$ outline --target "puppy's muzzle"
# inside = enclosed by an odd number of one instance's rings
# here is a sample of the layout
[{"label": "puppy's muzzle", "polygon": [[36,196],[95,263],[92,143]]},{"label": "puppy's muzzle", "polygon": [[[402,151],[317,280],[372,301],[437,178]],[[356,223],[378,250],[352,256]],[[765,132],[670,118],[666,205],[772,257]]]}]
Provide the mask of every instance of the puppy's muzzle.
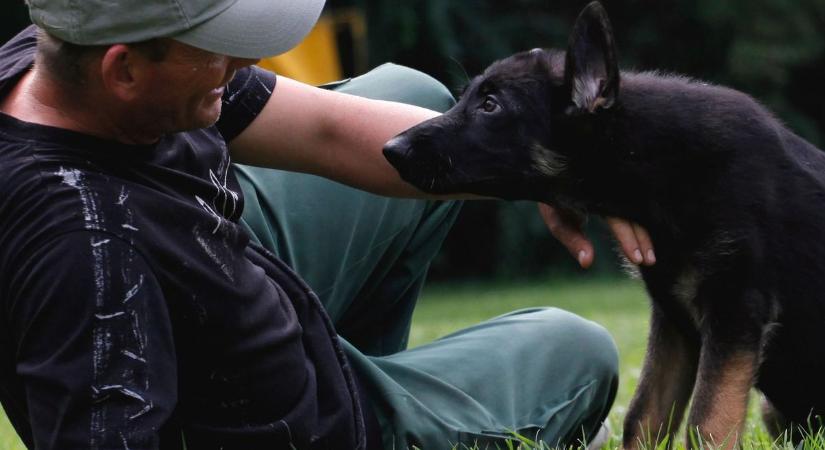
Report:
[{"label": "puppy's muzzle", "polygon": [[399,171],[408,164],[409,155],[412,149],[408,139],[401,135],[402,136],[397,136],[386,143],[383,149],[383,153],[386,159]]}]

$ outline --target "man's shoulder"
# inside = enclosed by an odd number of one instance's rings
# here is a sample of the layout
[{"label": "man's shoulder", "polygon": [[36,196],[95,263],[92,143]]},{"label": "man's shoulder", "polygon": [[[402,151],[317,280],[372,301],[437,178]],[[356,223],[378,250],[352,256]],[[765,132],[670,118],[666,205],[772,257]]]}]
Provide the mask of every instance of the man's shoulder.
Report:
[{"label": "man's shoulder", "polygon": [[117,186],[103,176],[86,167],[81,162],[61,164],[45,163],[39,159],[29,143],[0,140],[0,258],[7,262],[28,253],[62,235],[76,231],[100,232],[119,231],[111,226],[115,221],[102,219],[112,216],[113,208],[106,207],[104,202],[114,204],[117,198]]},{"label": "man's shoulder", "polygon": [[33,146],[31,142],[15,138],[4,133],[4,130],[0,126],[0,217],[9,217],[8,210],[11,205],[36,201],[39,192],[49,190],[43,182],[40,171],[40,165],[32,150]]},{"label": "man's shoulder", "polygon": [[6,80],[16,77],[30,66],[33,62],[37,44],[36,31],[36,26],[30,26],[7,42],[0,46],[0,89]]}]

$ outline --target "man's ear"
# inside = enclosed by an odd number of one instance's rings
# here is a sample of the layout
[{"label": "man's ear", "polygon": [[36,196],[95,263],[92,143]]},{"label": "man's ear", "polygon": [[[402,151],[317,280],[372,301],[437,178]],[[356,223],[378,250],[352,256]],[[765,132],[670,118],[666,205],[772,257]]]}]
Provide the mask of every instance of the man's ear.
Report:
[{"label": "man's ear", "polygon": [[133,50],[126,45],[120,44],[110,46],[99,61],[99,73],[102,83],[106,90],[121,100],[132,100],[137,94],[135,87],[136,83],[136,75],[135,71],[139,68],[135,65],[135,58]]},{"label": "man's ear", "polygon": [[572,105],[568,111],[570,114],[593,113],[600,108],[610,108],[617,100],[619,88],[619,72],[617,62],[615,44],[611,25],[606,12],[598,1],[593,1],[585,7],[577,19],[569,39],[565,63],[565,86],[569,89]]}]

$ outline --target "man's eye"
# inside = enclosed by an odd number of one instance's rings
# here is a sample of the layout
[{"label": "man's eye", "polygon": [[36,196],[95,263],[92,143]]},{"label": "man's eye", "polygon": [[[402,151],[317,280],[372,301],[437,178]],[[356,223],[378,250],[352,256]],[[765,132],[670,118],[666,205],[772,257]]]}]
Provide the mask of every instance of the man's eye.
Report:
[{"label": "man's eye", "polygon": [[499,105],[492,97],[488,96],[481,105],[480,109],[486,113],[492,113],[497,111],[500,107]]}]

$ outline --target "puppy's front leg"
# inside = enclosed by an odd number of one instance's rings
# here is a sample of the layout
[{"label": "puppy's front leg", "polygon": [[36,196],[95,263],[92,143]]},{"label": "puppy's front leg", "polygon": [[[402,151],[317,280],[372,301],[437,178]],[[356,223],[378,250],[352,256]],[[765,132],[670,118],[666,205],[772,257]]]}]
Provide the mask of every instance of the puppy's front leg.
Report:
[{"label": "puppy's front leg", "polygon": [[623,447],[627,449],[646,448],[668,435],[677,430],[690,397],[694,382],[699,354],[698,336],[690,336],[683,330],[654,302],[652,308],[652,314],[647,352],[639,383],[625,419],[623,439]]},{"label": "puppy's front leg", "polygon": [[759,358],[758,348],[747,348],[739,345],[733,347],[726,343],[704,341],[700,355],[698,377],[695,388],[693,404],[688,422],[689,426],[687,435],[688,448],[705,447],[732,449],[738,444],[747,412],[748,396],[757,374]]},{"label": "puppy's front leg", "polygon": [[[706,280],[697,295],[696,305],[702,305],[700,331],[702,343],[697,378],[689,420],[688,447],[709,445],[718,448],[731,449],[738,445],[746,416],[749,392],[756,380],[759,367],[761,349],[770,323],[775,319],[778,310],[772,302],[756,289],[741,289],[749,280],[736,279],[739,272],[734,270]],[[702,442],[691,442],[691,436],[701,438]],[[742,265],[731,264],[736,269]]]}]

